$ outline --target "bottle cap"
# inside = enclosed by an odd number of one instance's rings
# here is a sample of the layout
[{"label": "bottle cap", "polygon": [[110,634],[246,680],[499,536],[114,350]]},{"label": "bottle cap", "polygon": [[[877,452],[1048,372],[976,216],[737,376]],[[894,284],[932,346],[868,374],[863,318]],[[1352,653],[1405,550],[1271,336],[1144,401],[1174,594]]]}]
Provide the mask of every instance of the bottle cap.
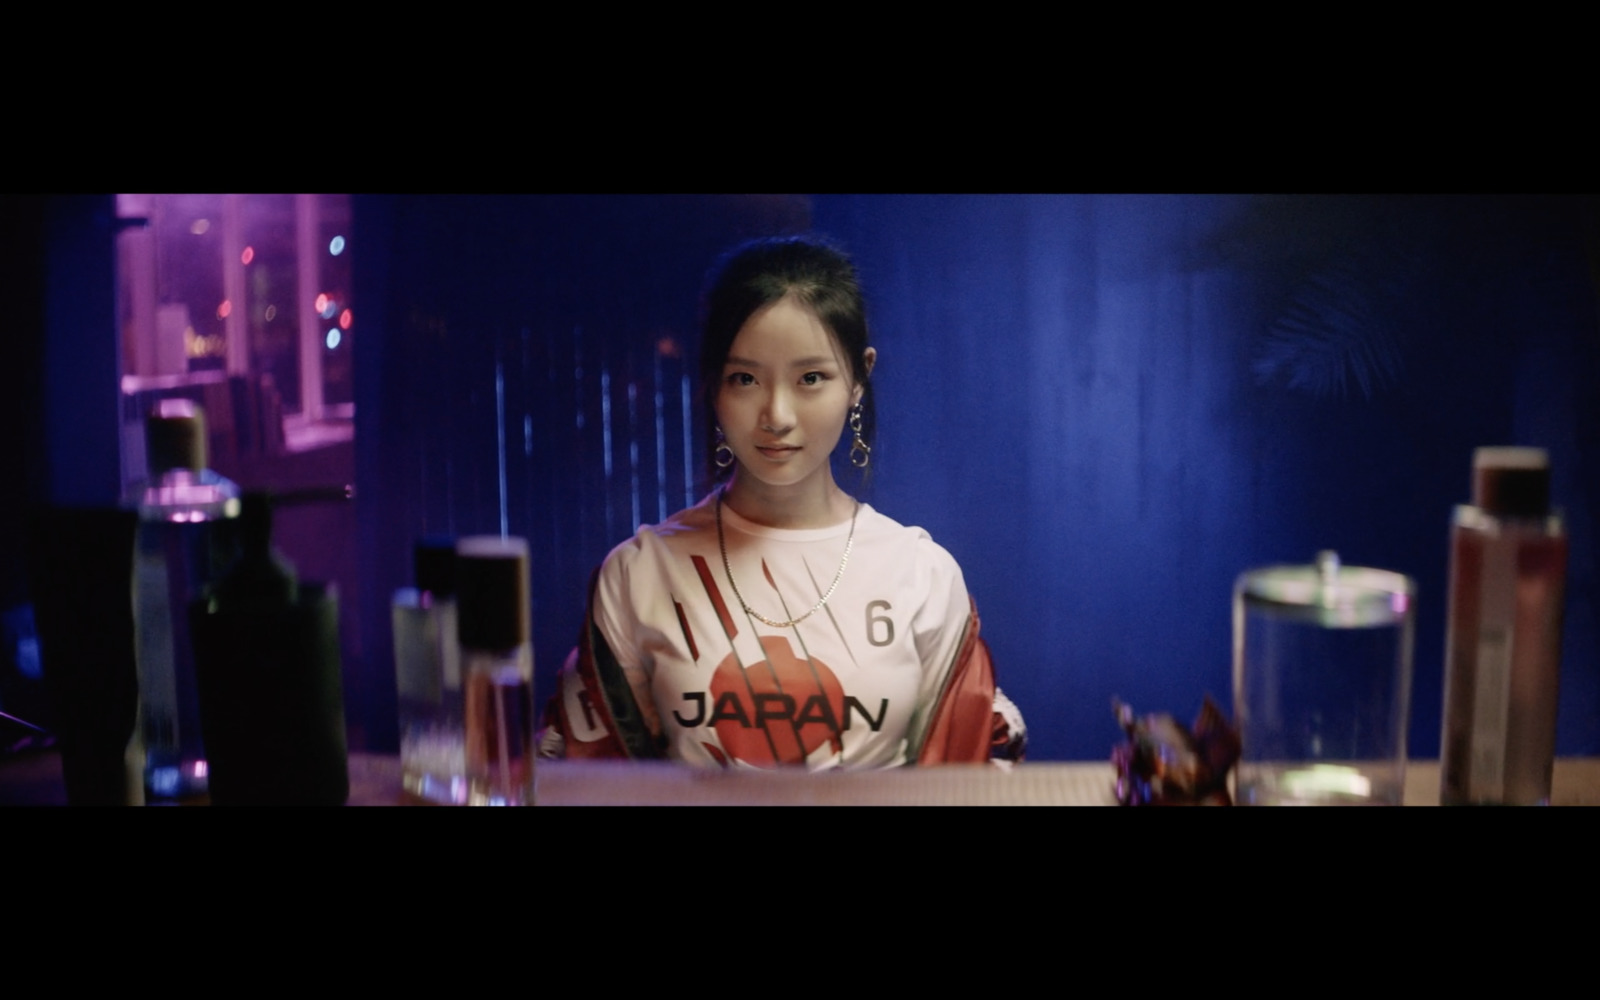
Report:
[{"label": "bottle cap", "polygon": [[531,601],[528,546],[526,540],[518,537],[469,536],[457,542],[456,588],[458,636],[463,647],[486,650],[511,650],[531,640]]},{"label": "bottle cap", "polygon": [[1550,470],[1548,454],[1544,449],[1524,447],[1480,447],[1473,452],[1472,504],[1493,515],[1515,517],[1543,517],[1549,513],[1549,488]]},{"label": "bottle cap", "polygon": [[456,591],[456,538],[448,536],[428,536],[416,541],[413,553],[413,563],[415,586],[419,591],[431,594],[434,598],[443,599],[453,597]]},{"label": "bottle cap", "polygon": [[207,467],[206,424],[203,408],[191,400],[180,398],[160,400],[147,416],[145,423],[147,466],[150,479],[157,479],[165,472],[172,469],[187,469],[198,473]]}]

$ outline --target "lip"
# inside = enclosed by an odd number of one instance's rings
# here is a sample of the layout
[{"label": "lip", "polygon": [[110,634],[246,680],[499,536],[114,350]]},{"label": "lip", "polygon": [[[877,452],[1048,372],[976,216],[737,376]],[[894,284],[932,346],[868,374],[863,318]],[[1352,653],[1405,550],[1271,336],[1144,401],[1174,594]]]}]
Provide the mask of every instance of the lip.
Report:
[{"label": "lip", "polygon": [[792,445],[757,445],[756,450],[769,459],[781,459],[798,452],[801,447]]}]

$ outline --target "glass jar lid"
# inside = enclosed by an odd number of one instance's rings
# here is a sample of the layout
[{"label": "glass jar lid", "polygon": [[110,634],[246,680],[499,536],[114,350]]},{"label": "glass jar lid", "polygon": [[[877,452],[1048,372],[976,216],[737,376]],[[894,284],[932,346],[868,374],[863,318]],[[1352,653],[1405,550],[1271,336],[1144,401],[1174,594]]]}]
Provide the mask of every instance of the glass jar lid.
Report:
[{"label": "glass jar lid", "polygon": [[1346,628],[1393,624],[1409,616],[1415,602],[1415,584],[1406,574],[1376,568],[1341,565],[1336,551],[1323,550],[1312,565],[1280,565],[1249,570],[1238,576],[1234,594],[1250,608],[1285,619],[1310,621],[1325,627]]}]

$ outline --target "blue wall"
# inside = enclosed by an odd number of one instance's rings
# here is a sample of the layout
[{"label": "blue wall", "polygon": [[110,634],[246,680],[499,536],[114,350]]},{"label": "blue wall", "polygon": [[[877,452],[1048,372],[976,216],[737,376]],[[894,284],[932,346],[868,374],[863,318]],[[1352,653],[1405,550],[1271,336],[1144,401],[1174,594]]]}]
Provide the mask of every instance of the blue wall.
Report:
[{"label": "blue wall", "polygon": [[[684,472],[681,384],[695,347],[694,308],[701,274],[721,246],[749,235],[817,229],[854,252],[866,283],[878,349],[879,437],[867,499],[899,521],[923,525],[963,563],[1007,690],[1028,714],[1038,759],[1104,759],[1118,737],[1110,698],[1191,718],[1205,693],[1229,702],[1229,594],[1239,571],[1336,547],[1346,561],[1408,572],[1420,585],[1411,753],[1437,756],[1449,507],[1466,499],[1471,448],[1483,443],[1537,443],[1553,450],[1556,501],[1568,510],[1572,542],[1559,752],[1600,753],[1600,684],[1595,631],[1594,502],[1600,490],[1600,345],[1596,287],[1583,239],[1595,231],[1591,202],[1577,199],[1188,196],[818,196],[807,198],[356,198],[356,291],[366,329],[357,366],[363,569],[378,596],[408,581],[408,540],[422,533],[510,531],[529,536],[534,551],[536,648],[542,690],[576,633],[587,573],[616,541],[701,490],[699,455]],[[388,609],[369,599],[362,611],[370,672],[383,673]],[[379,741],[393,705],[369,706]]]}]

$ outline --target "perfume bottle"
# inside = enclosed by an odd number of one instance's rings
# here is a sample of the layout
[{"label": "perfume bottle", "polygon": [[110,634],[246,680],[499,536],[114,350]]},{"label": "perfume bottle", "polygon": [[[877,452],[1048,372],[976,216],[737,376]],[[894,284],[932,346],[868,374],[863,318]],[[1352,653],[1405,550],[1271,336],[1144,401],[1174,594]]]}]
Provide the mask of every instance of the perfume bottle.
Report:
[{"label": "perfume bottle", "polygon": [[455,593],[456,552],[454,538],[428,538],[416,543],[413,554],[416,586],[397,589],[391,607],[398,701],[402,785],[407,794],[435,803],[461,805],[468,801],[464,753],[462,685]]},{"label": "perfume bottle", "polygon": [[206,795],[208,772],[201,730],[192,641],[187,614],[188,603],[216,578],[233,557],[233,544],[226,523],[240,514],[240,491],[236,484],[208,469],[206,421],[202,408],[188,399],[169,399],[158,402],[145,422],[148,480],[137,485],[130,500],[140,516],[134,554],[133,595],[136,658],[140,704],[138,733],[144,749],[145,798],[149,802],[173,801]]},{"label": "perfume bottle", "polygon": [[1442,804],[1543,804],[1549,800],[1555,746],[1562,619],[1568,543],[1561,516],[1549,506],[1549,456],[1540,448],[1490,447],[1474,451],[1472,504],[1457,506],[1452,525],[1441,765]]},{"label": "perfume bottle", "polygon": [[477,536],[462,539],[457,546],[457,612],[464,694],[464,733],[469,805],[529,805],[533,804],[534,714],[528,543],[524,538]]}]

